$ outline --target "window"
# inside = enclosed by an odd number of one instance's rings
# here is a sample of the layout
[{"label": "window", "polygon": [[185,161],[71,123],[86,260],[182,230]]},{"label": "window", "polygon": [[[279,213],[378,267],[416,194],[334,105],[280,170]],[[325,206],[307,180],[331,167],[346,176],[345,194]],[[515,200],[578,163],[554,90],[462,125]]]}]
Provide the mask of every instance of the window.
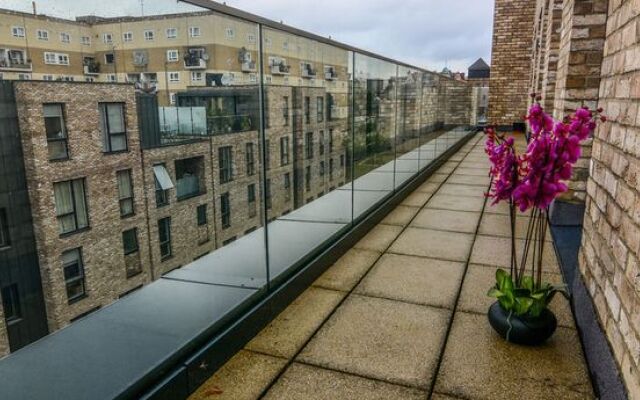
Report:
[{"label": "window", "polygon": [[330,159],[329,160],[329,179],[333,179],[334,161],[332,158]]},{"label": "window", "polygon": [[271,183],[271,179],[267,179],[265,183],[265,193],[266,205],[266,209],[268,210],[272,208],[272,202]]},{"label": "window", "polygon": [[21,26],[15,26],[13,27],[12,28],[12,36],[21,38],[25,37],[25,28]]},{"label": "window", "polygon": [[319,135],[319,154],[322,155],[324,154],[325,146],[325,135],[323,130],[320,130]]},{"label": "window", "polygon": [[62,53],[45,52],[44,55],[44,60],[45,64],[58,65],[69,65],[69,58],[68,54]]},{"label": "window", "polygon": [[225,30],[225,34],[228,39],[231,39],[235,37],[235,32],[233,28],[227,27]]},{"label": "window", "polygon": [[230,197],[229,193],[225,193],[221,195],[220,202],[221,218],[222,228],[225,229],[230,227],[231,223]]},{"label": "window", "polygon": [[289,137],[281,137],[280,140],[280,151],[281,165],[288,165],[289,163]]},{"label": "window", "polygon": [[333,133],[334,133],[333,129],[329,129],[329,151],[330,153],[333,152],[334,148],[334,137]]},{"label": "window", "polygon": [[133,33],[131,32],[124,32],[123,35],[123,41],[126,42],[132,42],[133,40]]},{"label": "window", "polygon": [[63,43],[70,43],[71,39],[71,38],[70,34],[63,32],[61,33],[60,34],[60,41]]},{"label": "window", "polygon": [[320,161],[319,168],[319,174],[321,177],[324,176],[325,172],[325,161]]},{"label": "window", "polygon": [[232,153],[232,146],[225,146],[218,149],[219,165],[219,175],[221,183],[225,183],[230,182],[233,178]]},{"label": "window", "polygon": [[46,81],[53,81],[54,79],[53,75],[43,75],[43,80]]},{"label": "window", "polygon": [[38,40],[48,41],[49,37],[49,34],[47,30],[43,30],[39,29],[35,32]]},{"label": "window", "polygon": [[67,134],[65,124],[63,106],[62,104],[44,104],[43,109],[44,121],[47,140],[47,145],[49,157],[49,160],[62,160],[68,158],[68,151]]},{"label": "window", "polygon": [[197,37],[201,36],[201,32],[199,27],[191,26],[193,27],[189,27],[189,33],[190,37]]},{"label": "window", "polygon": [[84,45],[90,45],[91,43],[91,38],[88,36],[81,36],[80,41],[81,44]]},{"label": "window", "polygon": [[179,59],[179,51],[174,49],[167,51],[167,61],[170,62],[177,62]]},{"label": "window", "polygon": [[306,157],[308,159],[312,159],[313,157],[313,132],[307,132],[305,139]]},{"label": "window", "polygon": [[164,260],[172,255],[171,240],[171,217],[166,217],[158,220],[158,226],[159,242],[161,259]]},{"label": "window", "polygon": [[180,200],[196,196],[205,192],[204,179],[204,156],[178,160],[175,161],[176,189],[176,193],[178,200]]},{"label": "window", "polygon": [[198,71],[192,71],[191,74],[191,81],[194,82],[198,82],[203,81],[203,73]]},{"label": "window", "polygon": [[88,213],[85,198],[85,178],[78,179],[54,183],[54,192],[56,216],[58,221],[59,231],[60,235],[74,232],[89,226]]},{"label": "window", "polygon": [[127,230],[122,233],[124,256],[129,255],[138,252],[139,248],[137,236],[137,228],[132,228],[134,229]]},{"label": "window", "polygon": [[29,80],[31,79],[31,75],[29,74],[25,74],[21,73],[19,74],[18,75],[18,79],[21,80]]},{"label": "window", "polygon": [[311,185],[311,166],[307,166],[305,169],[305,189],[306,191],[310,191]]},{"label": "window", "polygon": [[255,43],[256,41],[256,37],[255,33],[251,33],[251,32],[247,34],[247,41],[250,43]]},{"label": "window", "polygon": [[109,153],[109,152],[126,151],[127,149],[127,137],[125,117],[124,103],[99,103],[101,116],[101,121],[103,136],[103,151]]},{"label": "window", "polygon": [[251,176],[255,174],[255,162],[254,147],[254,143],[250,142],[248,142],[245,146],[246,168],[246,170],[247,176]]},{"label": "window", "polygon": [[284,96],[283,99],[283,112],[284,126],[288,126],[289,124],[289,98],[288,96]]},{"label": "window", "polygon": [[176,93],[172,92],[170,92],[169,95],[169,102],[171,105],[175,105],[176,103]]},{"label": "window", "polygon": [[310,97],[304,97],[304,107],[305,123],[308,124],[310,123]]},{"label": "window", "polygon": [[267,139],[265,141],[265,170],[270,170],[270,141],[271,140]]},{"label": "window", "polygon": [[285,196],[288,196],[291,185],[291,177],[289,172],[288,172],[284,174],[283,179],[283,184],[285,191],[286,191]]},{"label": "window", "polygon": [[103,36],[103,42],[106,44],[112,44],[113,42],[113,35],[110,33],[104,33]]},{"label": "window", "polygon": [[251,204],[256,202],[256,185],[252,183],[247,186],[247,201],[251,206]]},{"label": "window", "polygon": [[167,28],[166,31],[166,37],[169,39],[173,39],[177,38],[178,34],[178,32],[177,28]]},{"label": "window", "polygon": [[107,53],[104,55],[105,59],[105,64],[114,64],[115,59],[115,55],[112,53]]},{"label": "window", "polygon": [[9,234],[9,228],[7,216],[5,208],[0,208],[0,248],[11,246],[11,242]]},{"label": "window", "polygon": [[317,112],[317,122],[322,122],[324,119],[324,97],[319,96],[318,98],[317,96],[317,106],[316,104]]},{"label": "window", "polygon": [[65,282],[67,298],[69,303],[72,303],[83,298],[86,293],[85,289],[84,266],[83,264],[81,248],[77,248],[75,249],[64,252],[61,257]]},{"label": "window", "polygon": [[340,155],[340,167],[344,167],[345,165],[345,157],[344,155]]},{"label": "window", "polygon": [[172,82],[179,82],[180,80],[180,73],[178,72],[170,72],[169,75],[169,81]]},{"label": "window", "polygon": [[153,167],[154,174],[155,186],[156,206],[159,207],[169,204],[169,198],[168,193],[170,189],[174,187],[173,183],[166,168],[164,164],[158,164]]},{"label": "window", "polygon": [[5,320],[8,326],[21,320],[22,316],[21,309],[21,305],[20,301],[18,288],[17,284],[12,284],[2,288],[1,293]]},{"label": "window", "polygon": [[144,34],[145,41],[153,41],[154,39],[154,31],[152,30],[146,30],[145,29]]},{"label": "window", "polygon": [[207,205],[203,204],[198,206],[196,211],[197,217],[197,225],[199,226],[203,226],[207,224]]},{"label": "window", "polygon": [[116,172],[117,183],[119,198],[120,216],[124,217],[132,215],[135,213],[134,208],[134,197],[132,177],[132,173],[130,169],[128,170],[124,170]]},{"label": "window", "polygon": [[116,74],[107,74],[105,79],[106,79],[107,82],[117,82],[117,78]]}]

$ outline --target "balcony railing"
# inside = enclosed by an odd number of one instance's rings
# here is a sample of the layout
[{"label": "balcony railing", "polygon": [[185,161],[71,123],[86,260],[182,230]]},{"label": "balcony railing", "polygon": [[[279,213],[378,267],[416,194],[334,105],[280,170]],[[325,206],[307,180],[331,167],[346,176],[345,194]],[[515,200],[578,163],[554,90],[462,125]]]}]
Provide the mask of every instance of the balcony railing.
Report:
[{"label": "balcony railing", "polygon": [[200,57],[186,57],[184,61],[184,65],[185,69],[190,70],[196,70],[207,69],[207,61],[204,59]]},{"label": "balcony railing", "polygon": [[337,79],[338,75],[337,72],[334,67],[329,67],[331,68],[325,68],[325,72],[324,72],[326,81],[327,80],[333,80]]},{"label": "balcony railing", "polygon": [[0,70],[5,71],[29,72],[33,71],[32,70],[32,63],[25,61],[19,61],[7,59],[2,59],[0,62]]},{"label": "balcony railing", "polygon": [[270,70],[272,75],[286,75],[290,74],[290,66],[283,63],[278,63],[270,66]]},{"label": "balcony railing", "polygon": [[99,75],[100,71],[100,66],[99,64],[94,62],[95,63],[91,63],[85,64],[83,67],[85,76],[86,75]]},{"label": "balcony railing", "polygon": [[302,67],[301,76],[304,78],[311,79],[316,77],[316,70],[312,68],[313,67],[309,64],[303,64]]},{"label": "balcony railing", "polygon": [[243,61],[241,65],[241,70],[244,72],[256,72],[257,69],[255,61]]}]

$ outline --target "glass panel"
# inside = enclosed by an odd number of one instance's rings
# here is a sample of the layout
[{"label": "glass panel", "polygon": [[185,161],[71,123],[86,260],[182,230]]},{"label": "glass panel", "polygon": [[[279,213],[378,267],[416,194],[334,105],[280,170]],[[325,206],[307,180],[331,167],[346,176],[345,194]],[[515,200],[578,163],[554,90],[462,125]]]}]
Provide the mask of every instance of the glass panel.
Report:
[{"label": "glass panel", "polygon": [[396,188],[400,186],[414,176],[420,168],[419,136],[421,100],[421,91],[422,87],[421,83],[422,73],[416,70],[403,66],[399,66],[396,92],[397,104],[396,144],[395,185]]},{"label": "glass panel", "polygon": [[270,163],[267,174],[267,206],[270,276],[273,282],[279,281],[309,253],[323,244],[335,234],[348,227],[352,221],[352,197],[349,169],[346,162],[351,131],[348,117],[349,81],[348,67],[351,54],[347,51],[317,41],[269,28],[263,30],[264,71],[264,113],[267,124],[266,135]]}]

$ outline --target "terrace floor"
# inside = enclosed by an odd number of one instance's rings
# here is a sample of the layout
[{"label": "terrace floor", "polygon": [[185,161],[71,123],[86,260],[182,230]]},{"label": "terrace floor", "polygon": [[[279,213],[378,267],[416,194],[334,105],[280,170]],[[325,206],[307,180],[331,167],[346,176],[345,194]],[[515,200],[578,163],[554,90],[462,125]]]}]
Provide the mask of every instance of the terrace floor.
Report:
[{"label": "terrace floor", "polygon": [[[544,346],[531,348],[506,343],[493,332],[487,321],[486,312],[492,300],[484,295],[493,283],[496,267],[509,265],[509,230],[507,209],[501,206],[492,207],[483,196],[489,185],[488,166],[479,133],[355,246],[331,267],[256,337],[192,395],[191,400],[214,399],[472,399],[516,398],[539,399],[576,399],[593,398],[593,392],[568,301],[558,295],[551,305],[559,320],[558,331]],[[549,241],[544,254],[548,281],[562,281],[553,247]],[[526,221],[523,217],[518,224],[521,230]]]}]

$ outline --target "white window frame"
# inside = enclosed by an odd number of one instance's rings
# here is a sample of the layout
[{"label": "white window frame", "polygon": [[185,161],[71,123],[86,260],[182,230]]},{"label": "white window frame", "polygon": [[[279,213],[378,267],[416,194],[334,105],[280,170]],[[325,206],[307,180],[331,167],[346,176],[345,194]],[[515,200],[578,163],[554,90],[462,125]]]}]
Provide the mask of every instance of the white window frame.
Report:
[{"label": "white window frame", "polygon": [[255,33],[249,32],[247,35],[247,39],[248,43],[256,43],[256,37]]},{"label": "white window frame", "polygon": [[112,44],[113,42],[113,34],[111,33],[103,33],[103,42],[106,44]]},{"label": "white window frame", "polygon": [[44,63],[49,65],[53,65],[57,64],[57,58],[56,53],[50,52],[44,52]]},{"label": "white window frame", "polygon": [[[171,28],[167,28],[165,34],[166,32],[166,38],[169,39],[177,39],[178,37],[178,29],[174,27],[169,27]],[[169,33],[172,32],[173,34]]]},{"label": "white window frame", "polygon": [[123,35],[123,42],[132,42],[133,40],[133,32],[129,31],[130,32],[124,32]]},{"label": "white window frame", "polygon": [[167,50],[167,54],[166,56],[167,62],[178,62],[179,60],[179,50],[175,49],[169,49],[171,50]]},{"label": "white window frame", "polygon": [[200,37],[201,35],[201,30],[199,26],[192,26],[190,27],[189,28],[189,36],[193,38],[194,37]]},{"label": "white window frame", "polygon": [[18,75],[18,79],[21,80],[31,80],[31,75],[27,73],[19,73]]},{"label": "white window frame", "polygon": [[116,74],[108,74],[105,76],[106,82],[112,83],[117,82],[117,78]]},{"label": "white window frame", "polygon": [[169,82],[175,83],[180,82],[180,72],[169,72],[168,77]]},{"label": "white window frame", "polygon": [[154,41],[155,39],[155,31],[153,30],[145,30],[144,33],[144,37],[145,41]]},{"label": "white window frame", "polygon": [[169,101],[171,105],[175,105],[176,103],[176,93],[172,92],[170,92],[169,95]]},{"label": "white window frame", "polygon": [[43,75],[43,77],[42,77],[44,81],[53,81],[54,79],[53,75]]},{"label": "white window frame", "polygon": [[191,81],[194,82],[200,82],[204,80],[204,77],[202,72],[200,71],[192,71],[191,74]]},{"label": "white window frame", "polygon": [[225,34],[226,38],[231,39],[235,38],[235,30],[231,27],[226,27],[225,30]]},{"label": "white window frame", "polygon": [[60,35],[60,41],[63,43],[71,43],[71,36],[69,33],[65,32],[61,32]]},{"label": "white window frame", "polygon": [[12,29],[12,36],[15,37],[24,38],[26,33],[25,28],[24,26],[13,26]]},{"label": "white window frame", "polygon": [[57,64],[60,65],[70,66],[69,55],[65,53],[64,53],[57,53]]},{"label": "white window frame", "polygon": [[36,36],[38,40],[48,41],[49,39],[49,34],[48,30],[40,29],[39,28],[36,32]]},{"label": "white window frame", "polygon": [[91,37],[89,36],[81,36],[80,43],[83,45],[91,45]]}]

